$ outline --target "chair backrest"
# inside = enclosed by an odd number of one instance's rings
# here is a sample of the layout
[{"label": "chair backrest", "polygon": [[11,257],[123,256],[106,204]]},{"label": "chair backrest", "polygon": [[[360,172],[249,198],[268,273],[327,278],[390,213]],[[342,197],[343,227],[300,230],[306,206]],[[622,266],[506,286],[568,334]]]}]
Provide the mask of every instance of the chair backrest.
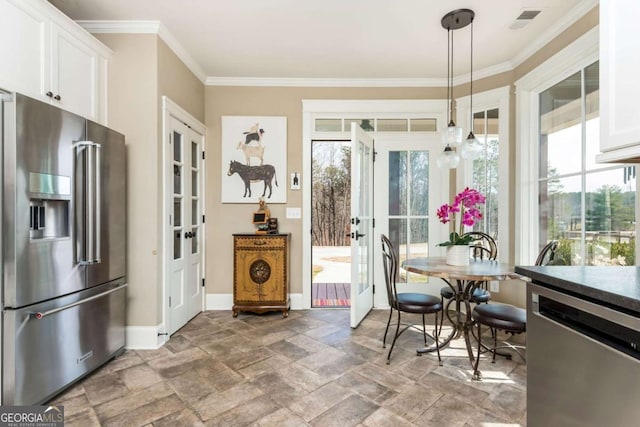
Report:
[{"label": "chair backrest", "polygon": [[497,245],[494,239],[489,235],[485,233],[477,231],[472,231],[464,234],[463,236],[471,236],[473,239],[470,245],[470,253],[472,258],[477,259],[497,260]]},{"label": "chair backrest", "polygon": [[390,306],[394,307],[397,300],[397,295],[396,284],[399,267],[398,262],[398,257],[394,247],[390,240],[383,234],[381,234],[383,264],[384,270],[387,293]]},{"label": "chair backrest", "polygon": [[540,252],[535,262],[535,265],[538,266],[548,265],[553,263],[558,245],[558,240],[552,240],[546,244]]}]

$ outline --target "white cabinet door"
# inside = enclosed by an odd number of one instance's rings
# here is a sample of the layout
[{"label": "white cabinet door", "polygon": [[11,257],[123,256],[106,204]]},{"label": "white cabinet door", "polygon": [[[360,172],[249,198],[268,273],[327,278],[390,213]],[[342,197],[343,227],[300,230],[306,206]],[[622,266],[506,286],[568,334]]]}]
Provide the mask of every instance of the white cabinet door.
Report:
[{"label": "white cabinet door", "polygon": [[640,84],[638,80],[640,73],[640,27],[637,20],[640,15],[640,1],[600,0],[600,101],[601,129],[600,148],[603,153],[622,148],[636,146],[636,156],[640,154],[640,123],[637,104],[640,97]]},{"label": "white cabinet door", "polygon": [[98,101],[99,75],[100,56],[80,40],[55,24],[51,25],[51,82],[50,89],[53,94],[54,103],[65,109],[94,120],[99,121]]},{"label": "white cabinet door", "polygon": [[18,91],[37,98],[43,98],[48,85],[49,65],[49,51],[46,44],[48,39],[49,25],[48,19],[37,11],[25,4],[7,0],[0,0],[0,87],[7,90]]}]

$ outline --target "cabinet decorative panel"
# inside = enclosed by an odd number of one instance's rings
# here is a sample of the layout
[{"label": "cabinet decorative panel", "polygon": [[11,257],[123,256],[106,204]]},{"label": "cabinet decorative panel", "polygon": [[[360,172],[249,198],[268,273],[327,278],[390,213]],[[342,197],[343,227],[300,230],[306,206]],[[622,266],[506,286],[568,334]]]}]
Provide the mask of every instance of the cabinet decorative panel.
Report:
[{"label": "cabinet decorative panel", "polygon": [[290,234],[234,234],[234,295],[233,316],[237,317],[239,311],[248,311],[259,313],[270,311],[282,311],[283,317],[287,317],[290,308],[289,285],[290,255],[289,256]]}]

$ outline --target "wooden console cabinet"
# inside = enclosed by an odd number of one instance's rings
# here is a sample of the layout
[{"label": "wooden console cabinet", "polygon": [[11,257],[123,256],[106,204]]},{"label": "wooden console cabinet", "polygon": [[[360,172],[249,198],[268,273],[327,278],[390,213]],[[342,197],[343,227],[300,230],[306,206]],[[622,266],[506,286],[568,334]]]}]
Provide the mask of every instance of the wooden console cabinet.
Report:
[{"label": "wooden console cabinet", "polygon": [[234,318],[238,316],[239,311],[248,311],[259,313],[270,311],[282,311],[283,317],[287,317],[290,308],[289,287],[290,257],[289,253],[290,239],[290,234],[245,234],[233,234],[234,240],[234,280],[233,291],[234,304],[232,309]]}]

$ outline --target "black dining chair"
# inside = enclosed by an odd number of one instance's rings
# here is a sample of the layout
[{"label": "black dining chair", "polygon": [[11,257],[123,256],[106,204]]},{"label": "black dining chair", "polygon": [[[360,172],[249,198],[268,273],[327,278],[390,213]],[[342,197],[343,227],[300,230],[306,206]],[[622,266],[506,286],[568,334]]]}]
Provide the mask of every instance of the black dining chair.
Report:
[{"label": "black dining chair", "polygon": [[[397,314],[394,337],[388,353],[386,363],[389,364],[392,351],[399,336],[409,328],[416,327],[411,323],[402,323],[401,313],[422,314],[422,330],[425,346],[427,346],[427,338],[433,339],[438,357],[439,364],[442,365],[439,347],[438,313],[441,313],[443,307],[441,298],[428,294],[408,292],[398,292],[398,287],[397,280],[399,272],[399,268],[398,255],[393,245],[385,235],[381,235],[383,265],[384,269],[386,286],[390,311],[388,320],[383,339],[383,348],[386,348],[386,339],[391,323],[394,310]],[[435,337],[427,333],[425,318],[426,314],[434,314],[435,322],[434,333]]]},{"label": "black dining chair", "polygon": [[[480,379],[481,375],[478,369],[480,356],[482,352],[482,337],[481,326],[486,326],[490,328],[493,339],[493,345],[487,349],[492,352],[492,363],[495,363],[496,354],[498,349],[503,348],[509,348],[514,351],[526,362],[526,357],[518,350],[525,347],[507,343],[505,340],[505,346],[499,346],[497,341],[498,331],[503,331],[512,336],[526,332],[526,311],[521,308],[505,304],[490,303],[475,306],[472,312],[472,318],[477,326],[478,351],[474,365],[474,379]],[[553,263],[558,245],[558,241],[552,240],[546,244],[540,252],[536,260],[535,265],[547,265]],[[510,358],[510,354],[506,357]]]}]

